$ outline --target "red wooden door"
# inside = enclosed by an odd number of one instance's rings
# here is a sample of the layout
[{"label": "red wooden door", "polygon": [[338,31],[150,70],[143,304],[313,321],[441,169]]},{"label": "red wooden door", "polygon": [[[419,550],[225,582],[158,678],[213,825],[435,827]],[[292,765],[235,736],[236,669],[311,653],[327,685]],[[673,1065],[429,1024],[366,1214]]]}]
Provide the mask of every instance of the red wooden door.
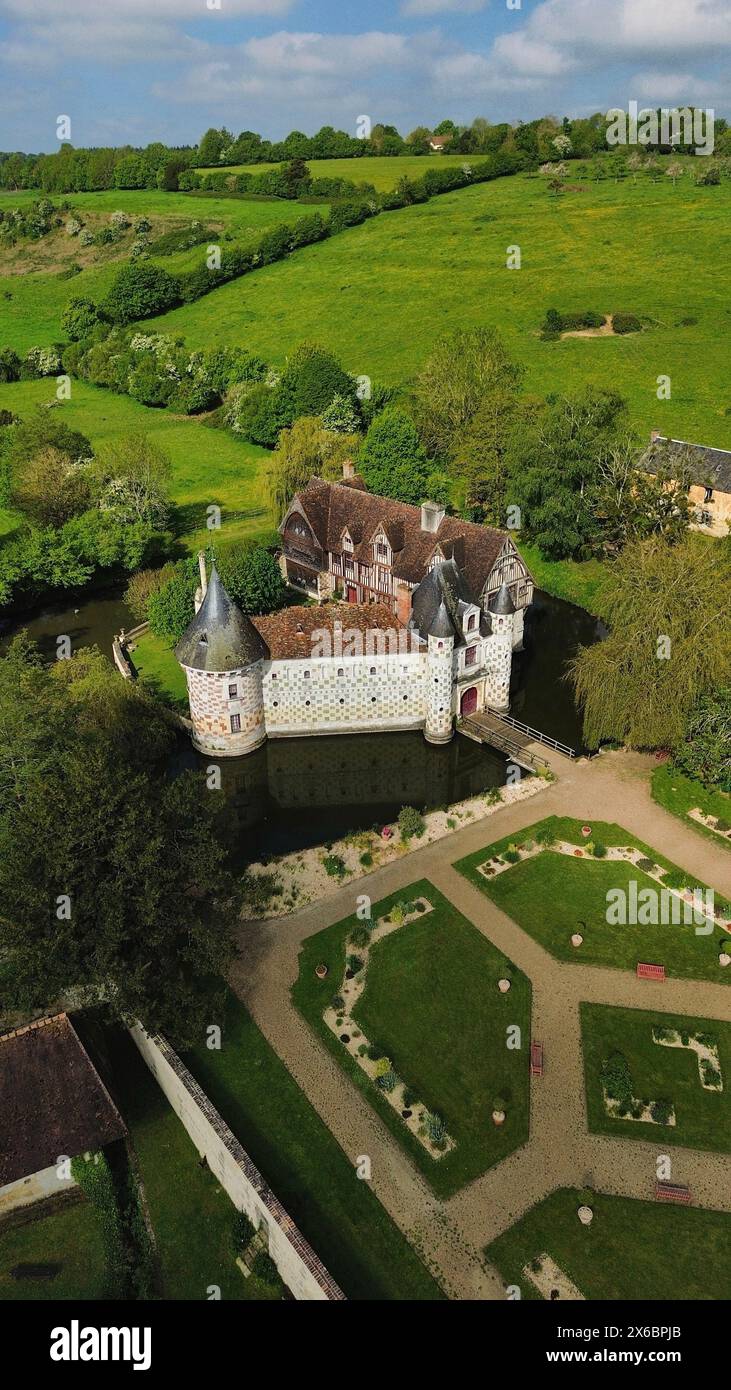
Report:
[{"label": "red wooden door", "polygon": [[347,601],[353,604],[357,602],[357,592],[355,587],[348,585],[347,588]]},{"label": "red wooden door", "polygon": [[476,710],[478,701],[478,692],[476,687],[471,687],[462,694],[461,701],[461,715],[467,715],[472,713]]}]

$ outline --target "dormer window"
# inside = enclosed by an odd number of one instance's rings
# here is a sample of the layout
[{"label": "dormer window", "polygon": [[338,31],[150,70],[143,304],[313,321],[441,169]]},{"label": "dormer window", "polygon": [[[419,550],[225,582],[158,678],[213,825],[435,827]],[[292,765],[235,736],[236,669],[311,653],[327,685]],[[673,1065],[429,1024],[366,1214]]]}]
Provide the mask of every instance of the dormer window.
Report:
[{"label": "dormer window", "polygon": [[477,623],[477,615],[473,613],[469,615],[467,623],[467,631],[474,631],[476,627]]},{"label": "dormer window", "polygon": [[353,548],[353,542],[348,532],[344,532],[342,539],[342,547],[344,551],[352,552]]},{"label": "dormer window", "polygon": [[714,500],[714,490],[712,486],[706,485],[705,488],[704,503],[708,503]]}]

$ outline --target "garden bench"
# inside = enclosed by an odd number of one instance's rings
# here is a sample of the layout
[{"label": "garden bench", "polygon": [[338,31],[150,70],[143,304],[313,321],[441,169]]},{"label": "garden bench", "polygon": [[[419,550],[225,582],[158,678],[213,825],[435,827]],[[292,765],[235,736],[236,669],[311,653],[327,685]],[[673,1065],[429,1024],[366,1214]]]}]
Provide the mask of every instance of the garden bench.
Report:
[{"label": "garden bench", "polygon": [[638,979],[648,979],[660,981],[664,981],[666,977],[666,973],[664,965],[649,963],[638,962],[636,972]]},{"label": "garden bench", "polygon": [[675,1184],[664,1181],[657,1181],[655,1185],[655,1200],[667,1201],[686,1205],[691,1203],[692,1199],[690,1190],[686,1185]]},{"label": "garden bench", "polygon": [[530,1066],[530,1072],[531,1076],[542,1076],[544,1063],[543,1060],[543,1047],[542,1043],[536,1042],[531,1043]]}]

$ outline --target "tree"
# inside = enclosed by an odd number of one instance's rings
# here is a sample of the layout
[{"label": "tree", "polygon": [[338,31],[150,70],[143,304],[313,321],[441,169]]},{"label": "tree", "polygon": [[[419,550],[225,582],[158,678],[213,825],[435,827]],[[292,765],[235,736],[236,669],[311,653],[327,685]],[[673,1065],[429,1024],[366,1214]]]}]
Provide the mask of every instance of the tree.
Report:
[{"label": "tree", "polygon": [[731,686],[727,685],[701,697],[691,710],[684,736],[674,749],[674,763],[684,774],[731,794]]},{"label": "tree", "polygon": [[101,307],[104,313],[115,323],[125,324],[165,312],[180,302],[180,285],[178,280],[161,267],[149,262],[138,261],[126,265],[119,271]]},{"label": "tree", "polygon": [[222,796],[206,790],[204,777],[189,772],[171,779],[168,769],[173,739],[161,708],[140,686],[121,681],[107,659],[92,649],[45,669],[21,638],[0,663],[0,941],[5,999],[22,1009],[42,1009],[67,992],[108,1004],[117,1014],[139,1018],[149,1031],[163,1031],[180,1045],[197,1041],[221,1000],[221,976],[232,956],[228,903],[233,890],[223,868],[224,851],[215,830]]},{"label": "tree", "polygon": [[669,540],[680,540],[687,530],[689,522],[688,491],[691,479],[691,461],[679,452],[671,459],[667,452],[655,455],[658,460],[656,471],[651,473],[642,463],[646,452],[627,435],[600,455],[595,493],[595,511],[601,526],[602,545],[606,552],[616,552],[629,541],[662,534]]},{"label": "tree", "polygon": [[194,602],[195,593],[199,583],[199,573],[197,561],[193,556],[176,564],[167,581],[148,595],[147,613],[151,628],[155,635],[168,638],[175,642],[180,639],[195,615]]},{"label": "tree", "polygon": [[426,455],[412,418],[398,407],[389,406],[373,420],[359,452],[359,468],[370,491],[394,499],[416,505],[425,500],[427,478],[430,472]]},{"label": "tree", "polygon": [[331,404],[322,413],[321,417],[323,428],[328,431],[340,434],[354,435],[359,431],[360,425],[358,414],[351,401],[337,393],[333,398]]},{"label": "tree", "polygon": [[318,416],[331,405],[335,397],[339,396],[353,403],[355,399],[355,384],[352,378],[344,371],[336,357],[318,344],[305,342],[292,353],[283,372],[277,389],[283,401],[287,402],[291,423],[301,416]]},{"label": "tree", "polygon": [[454,449],[453,454],[460,480],[464,482],[466,504],[472,511],[475,519],[499,526],[505,526],[506,490],[506,463],[509,435],[517,412],[517,400],[512,391],[499,386],[487,392]]},{"label": "tree", "polygon": [[574,396],[551,398],[542,409],[528,407],[516,415],[505,453],[507,504],[519,506],[523,531],[539,544],[544,555],[549,559],[586,558],[600,544],[600,529],[594,503],[600,462],[605,452],[616,440],[625,407],[623,401],[613,392],[587,388]]},{"label": "tree", "polygon": [[93,468],[98,483],[101,508],[115,510],[122,521],[146,521],[162,531],[168,524],[170,508],[168,490],[172,471],[169,458],[156,443],[143,435],[119,436],[99,449]]},{"label": "tree", "polygon": [[262,545],[250,543],[230,547],[221,551],[217,556],[217,565],[222,582],[229,593],[245,613],[257,615],[270,613],[281,607],[286,595],[286,589],[276,557]]},{"label": "tree", "polygon": [[221,160],[221,155],[226,146],[232,144],[232,137],[228,131],[209,128],[202,137],[198,148],[197,157],[198,164],[205,167],[219,166]]},{"label": "tree", "polygon": [[41,525],[61,526],[72,517],[85,511],[90,505],[93,494],[92,480],[88,463],[74,463],[64,451],[47,444],[25,460],[22,466],[16,467],[11,483],[11,500],[30,520]]},{"label": "tree", "polygon": [[67,304],[63,312],[61,322],[62,329],[71,341],[78,341],[89,337],[103,319],[98,306],[90,299],[83,297],[73,297]]},{"label": "tree", "polygon": [[272,456],[270,469],[266,479],[270,508],[276,525],[281,521],[294,495],[305,486],[314,475],[334,481],[342,475],[342,462],[353,458],[361,442],[360,436],[335,433],[324,429],[321,418],[304,416],[297,420],[292,427],[281,431],[277,449]]},{"label": "tree", "polygon": [[685,736],[693,707],[704,697],[731,684],[731,625],[728,620],[728,594],[731,588],[731,548],[711,544],[691,532],[679,545],[671,545],[661,537],[629,543],[614,562],[599,595],[601,611],[611,628],[608,637],[591,647],[581,649],[570,666],[573,684],[584,711],[584,736],[590,748],[610,739],[640,748],[675,748]]},{"label": "tree", "polygon": [[493,390],[517,391],[522,375],[522,369],[512,362],[498,334],[489,327],[456,331],[438,340],[429,358],[416,380],[414,390],[415,416],[423,446],[430,455],[448,459],[457,451],[465,431],[486,395]]}]

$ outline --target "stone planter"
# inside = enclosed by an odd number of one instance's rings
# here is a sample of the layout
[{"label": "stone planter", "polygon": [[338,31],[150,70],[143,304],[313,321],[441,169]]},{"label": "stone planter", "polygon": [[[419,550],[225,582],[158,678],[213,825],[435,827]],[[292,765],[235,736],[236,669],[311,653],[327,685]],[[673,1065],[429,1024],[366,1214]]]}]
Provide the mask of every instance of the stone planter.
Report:
[{"label": "stone planter", "polygon": [[504,1111],[493,1110],[492,1115],[492,1119],[494,1124],[499,1127],[505,1122],[506,1115]]},{"label": "stone planter", "polygon": [[578,1217],[581,1223],[586,1226],[590,1225],[593,1219],[593,1211],[589,1206],[583,1205],[578,1208]]},{"label": "stone planter", "polygon": [[725,952],[721,952],[719,955],[719,965],[722,967],[727,967],[731,962],[731,956]]},{"label": "stone planter", "polygon": [[507,979],[503,978],[498,981],[498,987],[501,993],[506,993],[510,990],[511,986],[511,981]]},{"label": "stone planter", "polygon": [[326,964],[322,963],[317,965],[315,972],[318,979],[325,979],[328,973],[328,968]]},{"label": "stone planter", "polygon": [[574,948],[579,948],[583,943],[583,936],[578,933],[574,933],[571,938],[571,943]]},{"label": "stone planter", "polygon": [[592,832],[592,828],[586,825],[582,827],[581,832],[582,836],[587,839],[591,837]]}]

